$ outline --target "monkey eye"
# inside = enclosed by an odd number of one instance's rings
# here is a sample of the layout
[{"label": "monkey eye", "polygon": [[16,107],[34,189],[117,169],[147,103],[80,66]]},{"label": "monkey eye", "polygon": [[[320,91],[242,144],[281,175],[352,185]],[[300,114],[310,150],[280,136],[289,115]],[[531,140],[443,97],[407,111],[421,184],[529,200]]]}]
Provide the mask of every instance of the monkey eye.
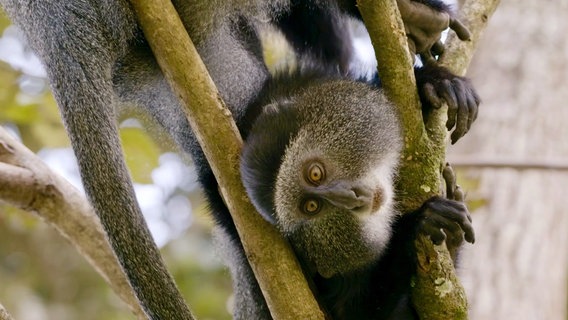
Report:
[{"label": "monkey eye", "polygon": [[308,166],[307,171],[307,180],[311,183],[315,185],[319,185],[323,180],[325,177],[325,170],[322,164],[321,164],[317,162],[313,162]]},{"label": "monkey eye", "polygon": [[303,201],[302,206],[302,211],[306,214],[310,215],[314,215],[318,213],[321,209],[321,203],[316,199],[311,198]]}]

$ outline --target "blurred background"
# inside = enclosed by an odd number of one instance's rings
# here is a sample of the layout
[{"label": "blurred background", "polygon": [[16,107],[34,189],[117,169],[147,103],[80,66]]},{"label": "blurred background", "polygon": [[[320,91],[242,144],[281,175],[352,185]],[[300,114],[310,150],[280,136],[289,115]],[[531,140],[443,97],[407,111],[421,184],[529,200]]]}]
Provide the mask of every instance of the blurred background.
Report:
[{"label": "blurred background", "polygon": [[[568,213],[565,202],[568,190],[568,119],[568,41],[566,37],[568,1],[508,0],[501,3],[483,36],[468,72],[483,100],[479,117],[470,132],[454,146],[448,146],[448,160],[458,170],[458,180],[466,192],[476,231],[476,245],[467,245],[463,253],[460,274],[469,298],[471,319],[568,319]],[[179,287],[199,319],[228,319],[231,299],[230,279],[211,243],[211,223],[190,162],[175,152],[166,137],[150,138],[142,123],[126,114],[121,119],[121,134],[129,167],[134,178],[137,195],[151,230]],[[133,319],[129,311],[102,279],[62,237],[30,213],[20,211],[0,203],[0,301],[16,319]],[[19,33],[4,16],[0,16],[0,123],[18,135],[26,146],[36,152],[56,171],[81,188],[74,159],[41,65],[26,46]],[[275,68],[290,61],[289,55],[274,50],[267,53],[267,61]],[[372,56],[363,34],[356,42],[363,64]]]},{"label": "blurred background", "polygon": [[[167,264],[184,296],[199,319],[230,319],[229,312],[231,285],[229,274],[217,256],[211,240],[212,223],[196,180],[196,175],[188,159],[182,159],[166,136],[151,137],[139,121],[124,113],[120,120],[120,132],[128,165],[134,180],[137,197],[155,240],[160,247]],[[32,214],[14,208],[0,202],[0,301],[15,319],[43,320],[48,319],[133,319],[132,314],[104,281],[73,247],[54,230]],[[15,133],[29,149],[35,152],[55,171],[62,175],[76,187],[82,190],[77,164],[61,121],[56,103],[51,94],[43,67],[27,46],[18,29],[0,12],[0,124]]]}]

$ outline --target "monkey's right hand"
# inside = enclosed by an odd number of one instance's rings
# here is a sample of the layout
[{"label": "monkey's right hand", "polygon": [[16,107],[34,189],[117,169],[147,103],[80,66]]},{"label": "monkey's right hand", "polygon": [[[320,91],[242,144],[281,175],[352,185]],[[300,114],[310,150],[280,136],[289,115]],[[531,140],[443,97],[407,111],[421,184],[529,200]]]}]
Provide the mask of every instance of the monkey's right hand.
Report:
[{"label": "monkey's right hand", "polygon": [[415,53],[420,55],[424,63],[431,63],[435,61],[434,55],[439,55],[443,53],[444,47],[441,41],[441,33],[449,27],[455,32],[460,40],[468,40],[471,35],[469,31],[455,16],[451,11],[449,6],[438,0],[397,0],[398,7],[403,21],[408,40],[409,49],[414,57]]},{"label": "monkey's right hand", "polygon": [[446,197],[435,196],[426,201],[422,206],[420,210],[422,218],[419,224],[419,230],[430,236],[433,243],[439,245],[442,241],[446,240],[448,248],[452,253],[462,243],[464,238],[467,242],[474,243],[475,237],[471,216],[464,202],[464,195],[462,190],[456,183],[456,177],[450,165],[446,164],[442,174],[446,187]]}]

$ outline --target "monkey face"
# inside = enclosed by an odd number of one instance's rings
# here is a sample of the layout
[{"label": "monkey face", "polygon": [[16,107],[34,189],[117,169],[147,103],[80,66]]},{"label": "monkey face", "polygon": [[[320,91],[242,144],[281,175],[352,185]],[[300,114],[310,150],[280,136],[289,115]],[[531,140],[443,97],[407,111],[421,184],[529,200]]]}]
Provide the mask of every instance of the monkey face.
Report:
[{"label": "monkey face", "polygon": [[[330,277],[338,273],[344,273],[358,269],[379,258],[390,238],[391,223],[396,213],[393,207],[393,173],[396,167],[395,153],[388,157],[377,157],[374,161],[367,157],[368,163],[361,167],[337,158],[337,153],[314,148],[299,147],[298,154],[294,154],[295,143],[289,147],[276,182],[275,198],[276,224],[285,235],[289,238],[297,253],[313,271],[325,277]],[[288,165],[296,166],[295,174],[288,173]],[[298,146],[310,145],[305,141],[298,141]]]}]

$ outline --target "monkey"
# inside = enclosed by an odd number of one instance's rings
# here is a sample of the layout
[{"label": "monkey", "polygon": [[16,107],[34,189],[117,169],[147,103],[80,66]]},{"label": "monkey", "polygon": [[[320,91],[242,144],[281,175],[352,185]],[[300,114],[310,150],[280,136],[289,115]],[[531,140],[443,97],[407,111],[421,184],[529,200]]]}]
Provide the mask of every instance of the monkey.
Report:
[{"label": "monkey", "polygon": [[[150,235],[135,198],[129,173],[124,162],[115,118],[123,108],[133,106],[151,117],[155,123],[171,136],[180,150],[191,154],[199,173],[199,178],[208,196],[217,225],[232,241],[236,236],[232,222],[218,194],[215,180],[174,94],[166,82],[142,33],[130,4],[125,0],[42,1],[18,0],[0,0],[1,5],[13,22],[21,28],[29,43],[44,65],[65,126],[78,162],[87,197],[98,215],[121,265],[148,318],[155,319],[191,319],[191,314],[171,278]],[[257,32],[264,24],[282,25],[278,19],[287,16],[305,23],[294,10],[300,3],[288,0],[261,1],[249,0],[219,2],[174,0],[173,3],[221,95],[237,121],[250,117],[248,111],[271,78],[262,58],[261,46]],[[329,10],[321,13],[336,16],[357,12],[354,1],[330,1]],[[234,262],[233,269],[246,272],[233,272],[238,282],[252,274],[246,260]],[[424,50],[428,51],[436,45],[429,38],[410,32],[409,37],[423,40],[427,43]],[[408,11],[438,17],[427,2],[422,6],[424,10]],[[234,257],[242,253],[242,247],[229,242]],[[407,19],[408,23],[418,29],[424,22]],[[258,289],[255,280],[249,279],[250,293]],[[400,0],[399,5],[404,2],[423,5],[423,1]],[[250,310],[265,309],[263,302],[259,302],[260,307],[252,305]],[[322,9],[324,1],[308,1]],[[464,100],[449,99],[462,107]],[[463,112],[455,115],[458,120],[463,118]],[[467,114],[476,109],[466,106]],[[340,36],[334,40],[343,41],[348,38]],[[450,82],[459,79],[449,74]],[[332,61],[325,69],[335,68]],[[437,30],[426,34],[437,36]],[[322,44],[311,43],[314,48]],[[441,93],[448,92],[442,86]]]},{"label": "monkey", "polygon": [[[455,253],[464,240],[474,242],[474,234],[470,216],[464,204],[451,199],[457,186],[448,183],[450,199],[437,196],[426,201],[421,208],[401,216],[396,208],[394,182],[403,144],[401,128],[395,108],[383,94],[382,89],[341,77],[339,72],[321,68],[302,70],[292,74],[271,78],[249,110],[255,114],[246,116],[240,126],[245,142],[241,159],[241,172],[246,190],[256,208],[265,219],[275,225],[291,243],[324,310],[333,319],[419,319],[410,302],[411,280],[417,270],[414,241],[418,232],[426,233],[437,245],[448,237],[455,241],[446,244]],[[246,279],[236,285],[237,319],[271,319],[264,305],[258,306],[262,298],[257,288],[251,288],[252,275],[241,269],[233,271],[234,279]],[[231,250],[234,261],[243,259],[239,250]],[[238,239],[224,239],[236,244]]]},{"label": "monkey", "polygon": [[[237,124],[245,141],[241,161],[241,172],[247,193],[260,214],[282,232],[291,244],[325,313],[332,319],[419,319],[410,301],[410,285],[417,268],[414,241],[419,232],[427,233],[437,245],[448,237],[447,245],[455,262],[463,240],[474,243],[474,234],[469,213],[463,204],[452,200],[456,186],[448,183],[449,199],[434,197],[425,202],[421,208],[401,216],[395,209],[393,184],[402,145],[400,127],[393,108],[380,91],[345,79],[352,53],[347,44],[351,35],[345,32],[344,17],[330,10],[329,5],[319,7],[299,1],[289,14],[279,16],[277,23],[303,59],[299,71],[271,77],[244,116]],[[448,70],[429,64],[415,70],[421,99],[425,112],[437,107],[441,98],[427,92],[429,85],[441,96],[459,96],[459,101],[445,101],[463,108],[456,120],[461,127],[452,137],[453,143],[467,131],[476,116],[479,99],[468,80],[451,74]],[[236,235],[227,222],[225,230],[216,230],[233,276],[235,294],[235,319],[272,319]],[[227,209],[214,205],[222,203],[211,176],[211,185],[205,188],[214,213]],[[305,29],[291,32],[282,24]],[[448,81],[453,81],[456,87],[447,87]],[[357,96],[357,104],[348,98]],[[455,126],[448,121],[448,130]],[[310,35],[320,36],[309,40]]]},{"label": "monkey", "polygon": [[[318,22],[311,24],[299,22],[293,14],[279,16],[280,21],[288,19],[291,26],[306,26],[303,35],[320,34],[316,41],[332,46],[324,50],[307,39],[289,41],[299,43],[300,70],[270,77],[254,102],[247,108],[244,117],[237,124],[245,141],[241,161],[241,173],[247,193],[261,215],[277,227],[290,242],[325,313],[332,319],[419,319],[410,300],[410,285],[416,270],[416,255],[414,241],[418,233],[427,233],[437,245],[445,240],[455,262],[463,240],[474,242],[474,234],[469,213],[463,204],[453,200],[456,186],[448,183],[449,199],[434,197],[426,201],[421,208],[401,216],[396,209],[393,185],[402,146],[400,127],[393,108],[380,91],[353,80],[344,67],[351,58],[351,52],[338,43],[351,37],[341,26],[342,17],[333,12],[326,6],[308,16]],[[272,319],[246,258],[227,214],[215,215],[221,227],[216,231],[233,278],[235,294],[234,319]],[[467,79],[452,75],[445,69],[429,64],[416,70],[418,88],[426,112],[436,107],[438,97],[429,94],[425,88],[433,86],[440,96],[460,96],[459,101],[449,101],[466,110],[456,117],[462,126],[476,116],[479,98]],[[213,213],[226,211],[218,194],[213,175],[204,185]],[[328,33],[318,32],[315,26]],[[455,87],[446,87],[452,81]]]}]

